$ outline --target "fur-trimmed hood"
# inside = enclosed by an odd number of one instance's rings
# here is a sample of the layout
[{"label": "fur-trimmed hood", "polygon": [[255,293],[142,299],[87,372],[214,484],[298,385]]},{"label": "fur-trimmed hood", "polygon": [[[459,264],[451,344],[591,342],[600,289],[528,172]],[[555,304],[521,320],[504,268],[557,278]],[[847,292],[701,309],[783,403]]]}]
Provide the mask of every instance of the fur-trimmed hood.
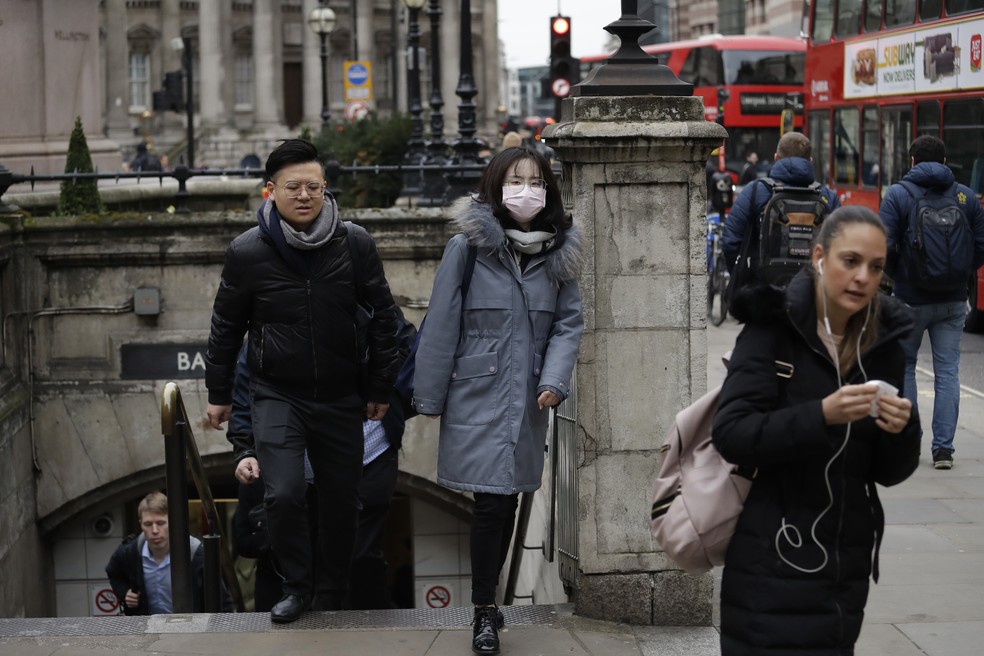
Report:
[{"label": "fur-trimmed hood", "polygon": [[[508,241],[503,226],[493,214],[489,204],[476,201],[473,197],[467,196],[458,200],[452,205],[453,225],[456,231],[465,234],[469,244],[490,249],[508,248]],[[558,284],[577,279],[583,262],[581,235],[580,231],[575,225],[567,229],[558,230],[556,243],[552,249],[544,254],[546,270],[550,279]]]}]

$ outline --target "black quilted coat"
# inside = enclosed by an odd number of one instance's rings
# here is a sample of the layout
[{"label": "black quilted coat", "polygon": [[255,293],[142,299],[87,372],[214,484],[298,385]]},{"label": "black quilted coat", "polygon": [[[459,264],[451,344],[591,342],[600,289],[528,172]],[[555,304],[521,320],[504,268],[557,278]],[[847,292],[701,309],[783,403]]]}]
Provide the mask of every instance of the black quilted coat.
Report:
[{"label": "black quilted coat", "polygon": [[356,283],[346,237],[348,229],[355,230],[356,252],[362,267],[362,300],[374,309],[374,318],[369,327],[370,354],[368,390],[362,390],[369,400],[388,404],[399,364],[396,310],[375,245],[368,233],[360,227],[340,222],[327,245],[304,253],[307,271],[302,273],[284,259],[268,233],[256,226],[234,239],[227,250],[221,281],[214,303],[206,361],[206,382],[210,404],[224,405],[232,403],[233,375],[244,333],[248,330],[248,363],[253,376],[285,392],[309,399],[334,400],[359,391],[359,362],[354,319],[357,299]]},{"label": "black quilted coat", "polygon": [[[853,423],[847,436],[847,425],[825,426],[820,400],[837,389],[837,371],[818,335],[813,276],[805,270],[792,280],[785,295],[777,288],[748,289],[737,300],[738,318],[748,320],[737,340],[713,425],[713,443],[728,461],[759,468],[726,557],[721,590],[721,644],[723,656],[756,655],[816,656],[852,654],[861,627],[871,573],[877,582],[877,553],[885,521],[875,486],[899,484],[915,471],[919,457],[920,427],[917,411],[901,434],[886,434],[868,417]],[[844,378],[844,385],[879,379],[903,389],[904,359],[898,341],[912,326],[906,306],[882,295],[879,334],[875,345],[862,356],[863,370],[856,364]],[[778,377],[776,359],[792,364],[792,378]],[[791,526],[798,530],[803,546],[794,547]],[[834,455],[847,439],[846,448],[834,459]],[[830,505],[827,478],[834,501]],[[824,469],[833,457],[827,476]]]}]

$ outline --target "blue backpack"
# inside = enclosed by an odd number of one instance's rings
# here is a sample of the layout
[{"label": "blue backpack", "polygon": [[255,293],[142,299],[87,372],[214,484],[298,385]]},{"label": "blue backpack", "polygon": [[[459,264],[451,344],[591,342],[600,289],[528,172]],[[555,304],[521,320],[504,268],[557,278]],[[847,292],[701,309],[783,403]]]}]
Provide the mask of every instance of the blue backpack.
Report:
[{"label": "blue backpack", "polygon": [[[426,316],[422,320],[410,350],[401,367],[394,386],[403,403],[404,416],[408,419],[418,414],[413,404],[413,398],[415,367],[415,360],[420,341],[425,329]],[[468,245],[465,267],[462,275],[461,292],[462,312],[464,307],[464,302],[467,296],[477,259],[477,247],[473,245]]]},{"label": "blue backpack", "polygon": [[905,262],[909,283],[913,288],[927,292],[951,292],[966,286],[973,271],[974,237],[965,212],[957,200],[957,182],[942,193],[925,189],[908,181],[901,181],[901,185],[915,201],[909,215],[903,241],[900,245],[902,258]]}]

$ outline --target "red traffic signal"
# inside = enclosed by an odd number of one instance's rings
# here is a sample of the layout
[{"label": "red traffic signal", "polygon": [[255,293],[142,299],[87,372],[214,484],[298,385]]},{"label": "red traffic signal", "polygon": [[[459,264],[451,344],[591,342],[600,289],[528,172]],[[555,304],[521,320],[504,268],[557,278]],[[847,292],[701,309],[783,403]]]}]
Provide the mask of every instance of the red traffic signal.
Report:
[{"label": "red traffic signal", "polygon": [[568,17],[560,16],[551,17],[551,29],[553,34],[558,35],[567,35],[570,30],[570,21]]}]

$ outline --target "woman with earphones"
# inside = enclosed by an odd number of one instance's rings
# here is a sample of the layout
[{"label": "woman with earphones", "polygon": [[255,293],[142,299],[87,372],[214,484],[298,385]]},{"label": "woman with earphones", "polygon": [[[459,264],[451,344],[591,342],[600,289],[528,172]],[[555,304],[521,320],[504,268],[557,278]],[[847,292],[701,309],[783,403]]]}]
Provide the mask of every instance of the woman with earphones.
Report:
[{"label": "woman with earphones", "polygon": [[546,158],[531,147],[515,147],[502,150],[485,167],[475,196],[460,199],[453,208],[457,233],[448,243],[437,273],[415,360],[413,402],[419,414],[440,419],[437,480],[442,486],[475,494],[470,539],[472,579],[471,599],[475,606],[472,650],[478,654],[499,654],[503,618],[496,605],[496,587],[510,544],[519,494],[536,491],[541,485],[549,408],[566,399],[583,329],[580,292],[576,281],[581,260],[580,233],[563,207],[559,186]]},{"label": "woman with earphones", "polygon": [[721,644],[723,656],[750,654],[852,654],[861,626],[870,577],[878,578],[878,551],[885,521],[875,484],[890,486],[905,480],[918,466],[920,433],[918,415],[908,400],[872,381],[882,381],[900,389],[904,381],[904,356],[898,341],[913,325],[905,305],[878,292],[886,259],[886,231],[877,216],[865,207],[843,206],[827,217],[812,248],[812,264],[796,275],[786,288],[764,287],[744,289],[735,300],[735,317],[745,324],[734,349],[713,425],[713,443],[729,462],[758,470],[727,553],[721,589]]}]

